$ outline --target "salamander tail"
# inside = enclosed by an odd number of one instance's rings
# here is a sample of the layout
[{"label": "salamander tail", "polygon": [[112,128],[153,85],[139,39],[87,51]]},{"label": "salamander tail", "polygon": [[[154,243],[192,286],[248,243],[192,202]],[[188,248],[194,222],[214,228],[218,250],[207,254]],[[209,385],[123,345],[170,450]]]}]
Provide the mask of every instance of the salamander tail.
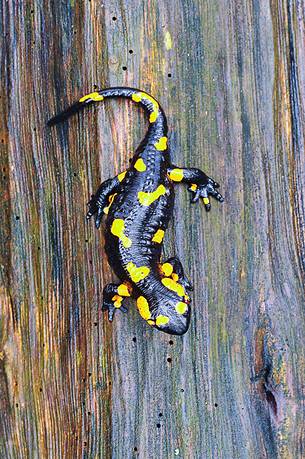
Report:
[{"label": "salamander tail", "polygon": [[120,97],[127,98],[141,105],[149,114],[149,122],[152,123],[159,121],[167,131],[167,125],[164,113],[157,101],[153,97],[146,93],[137,89],[122,87],[116,87],[114,88],[103,89],[86,95],[82,97],[75,103],[62,112],[51,118],[47,123],[48,126],[52,126],[64,121],[74,114],[81,110],[85,107],[94,103],[102,101],[107,98],[113,98]]},{"label": "salamander tail", "polygon": [[53,126],[67,119],[72,115],[78,112],[87,106],[94,102],[100,101],[104,100],[104,96],[97,92],[95,92],[87,95],[83,97],[78,101],[63,111],[51,118],[47,123],[48,126]]}]

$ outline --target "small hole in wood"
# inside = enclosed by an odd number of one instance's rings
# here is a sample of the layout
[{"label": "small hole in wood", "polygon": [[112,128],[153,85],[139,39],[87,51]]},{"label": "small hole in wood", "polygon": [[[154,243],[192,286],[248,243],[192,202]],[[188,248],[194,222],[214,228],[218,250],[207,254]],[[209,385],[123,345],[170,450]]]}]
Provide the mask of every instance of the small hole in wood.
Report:
[{"label": "small hole in wood", "polygon": [[134,342],[136,342],[137,341],[136,337],[133,337],[132,340]]},{"label": "small hole in wood", "polygon": [[171,78],[172,76],[172,74],[170,73],[168,73],[168,77]]},{"label": "small hole in wood", "polygon": [[112,19],[114,21],[118,20],[117,19],[117,17],[113,16]]},{"label": "small hole in wood", "polygon": [[184,389],[181,389],[182,394],[184,391]]},{"label": "small hole in wood", "polygon": [[99,324],[96,322],[94,322],[94,326],[97,326]]},{"label": "small hole in wood", "polygon": [[174,343],[171,339],[169,342],[169,345],[173,345]]},{"label": "small hole in wood", "polygon": [[122,68],[123,71],[126,71],[127,69],[126,65],[125,67],[124,65]]},{"label": "small hole in wood", "polygon": [[159,417],[162,417],[163,415],[164,414],[160,412],[159,415]]},{"label": "small hole in wood", "polygon": [[134,447],[134,452],[137,452],[138,450],[138,448],[136,447]]},{"label": "small hole in wood", "polygon": [[77,173],[72,174],[76,177],[77,175]]},{"label": "small hole in wood", "polygon": [[218,405],[216,402],[214,405],[217,409]]},{"label": "small hole in wood", "polygon": [[84,442],[84,446],[87,446],[87,442]]},{"label": "small hole in wood", "polygon": [[129,51],[129,54],[133,54],[133,50],[131,48]]},{"label": "small hole in wood", "polygon": [[42,388],[40,388],[39,391],[42,392]]},{"label": "small hole in wood", "polygon": [[88,375],[88,377],[91,377],[92,375],[93,374],[89,372]]},{"label": "small hole in wood", "polygon": [[161,428],[161,424],[159,423],[157,423],[156,426],[157,428]]},{"label": "small hole in wood", "polygon": [[21,218],[18,216],[16,216],[15,219],[18,220]]},{"label": "small hole in wood", "polygon": [[169,356],[167,359],[168,364],[169,363],[173,362],[172,361],[172,360]]},{"label": "small hole in wood", "polygon": [[19,404],[17,402],[15,406],[18,408]]},{"label": "small hole in wood", "polygon": [[41,249],[39,245],[37,248],[39,251]]}]

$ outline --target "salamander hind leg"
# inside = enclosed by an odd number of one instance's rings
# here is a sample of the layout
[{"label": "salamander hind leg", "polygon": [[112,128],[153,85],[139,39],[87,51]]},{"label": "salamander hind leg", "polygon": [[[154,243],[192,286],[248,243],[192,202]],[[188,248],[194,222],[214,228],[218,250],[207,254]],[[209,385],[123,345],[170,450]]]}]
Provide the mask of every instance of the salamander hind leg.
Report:
[{"label": "salamander hind leg", "polygon": [[199,169],[193,168],[179,168],[175,166],[171,166],[168,170],[168,175],[171,180],[175,182],[182,182],[188,184],[189,186],[188,190],[193,194],[191,201],[193,203],[197,202],[201,198],[202,198],[206,211],[209,211],[211,207],[210,200],[209,196],[213,196],[217,201],[221,202],[225,201],[221,194],[216,190],[219,188],[219,184],[211,178],[207,176],[204,172]]},{"label": "salamander hind leg", "polygon": [[109,321],[112,321],[116,310],[119,310],[123,312],[127,312],[127,308],[122,304],[125,298],[131,296],[132,291],[130,285],[126,283],[118,284],[111,283],[106,285],[103,291],[103,300],[102,311],[108,311],[108,315]]},{"label": "salamander hind leg", "polygon": [[162,274],[166,277],[170,277],[176,282],[178,281],[186,290],[191,291],[193,290],[193,287],[191,283],[187,277],[185,276],[183,267],[181,262],[178,257],[172,257],[167,260],[161,264],[161,270]]}]

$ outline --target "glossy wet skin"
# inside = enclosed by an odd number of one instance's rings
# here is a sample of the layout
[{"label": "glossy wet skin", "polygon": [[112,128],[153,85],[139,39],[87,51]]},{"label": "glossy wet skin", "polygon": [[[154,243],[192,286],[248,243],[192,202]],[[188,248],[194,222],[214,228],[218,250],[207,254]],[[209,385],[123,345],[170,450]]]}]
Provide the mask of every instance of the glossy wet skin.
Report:
[{"label": "glossy wet skin", "polygon": [[146,135],[135,153],[128,169],[117,176],[102,183],[97,192],[90,201],[87,218],[96,215],[96,226],[99,228],[103,213],[107,215],[105,227],[105,248],[110,264],[122,282],[118,284],[108,284],[104,290],[103,309],[108,310],[111,321],[116,309],[126,310],[122,303],[126,297],[134,296],[141,317],[151,326],[166,333],[180,335],[184,334],[189,327],[191,310],[189,292],[192,288],[184,273],[179,259],[175,257],[161,264],[161,254],[164,235],[173,212],[174,198],[174,183],[183,182],[188,184],[195,203],[201,197],[207,210],[210,209],[209,194],[221,201],[223,197],[215,190],[219,185],[198,169],[179,168],[171,165],[168,146],[166,117],[158,102],[148,94],[132,88],[111,88],[92,93],[83,97],[75,104],[62,113],[50,120],[49,125],[55,124],[67,118],[73,113],[87,105],[111,97],[126,97],[141,105],[148,111],[150,124]]}]

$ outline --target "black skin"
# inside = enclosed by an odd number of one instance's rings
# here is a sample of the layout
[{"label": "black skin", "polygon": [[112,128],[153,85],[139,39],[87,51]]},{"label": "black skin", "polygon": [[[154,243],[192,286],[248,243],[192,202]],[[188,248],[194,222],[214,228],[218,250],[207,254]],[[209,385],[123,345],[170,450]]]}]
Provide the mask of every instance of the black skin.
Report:
[{"label": "black skin", "polygon": [[[157,238],[155,233],[165,232],[172,214],[174,202],[174,183],[179,182],[187,184],[192,195],[191,202],[196,202],[202,197],[207,212],[211,209],[209,195],[222,202],[223,198],[217,190],[219,185],[198,168],[180,168],[171,164],[170,155],[164,138],[167,138],[167,124],[165,115],[159,104],[148,94],[132,88],[118,87],[98,91],[83,98],[48,122],[50,126],[64,120],[86,106],[107,98],[122,97],[131,99],[145,108],[150,116],[150,125],[145,137],[137,149],[126,172],[103,182],[89,203],[88,220],[94,215],[96,227],[99,229],[103,215],[107,213],[105,228],[105,249],[111,266],[123,283],[107,285],[104,289],[103,309],[108,311],[110,321],[116,309],[127,310],[122,303],[126,296],[136,297],[140,314],[152,326],[168,334],[182,335],[188,330],[190,319],[190,300],[188,293],[193,288],[185,276],[181,263],[177,257],[173,257],[166,261],[170,272],[166,272],[161,263],[162,238]],[[147,203],[140,199],[141,192],[152,193],[157,190],[161,191],[152,202]],[[140,159],[146,170],[139,170],[136,163]]]}]

